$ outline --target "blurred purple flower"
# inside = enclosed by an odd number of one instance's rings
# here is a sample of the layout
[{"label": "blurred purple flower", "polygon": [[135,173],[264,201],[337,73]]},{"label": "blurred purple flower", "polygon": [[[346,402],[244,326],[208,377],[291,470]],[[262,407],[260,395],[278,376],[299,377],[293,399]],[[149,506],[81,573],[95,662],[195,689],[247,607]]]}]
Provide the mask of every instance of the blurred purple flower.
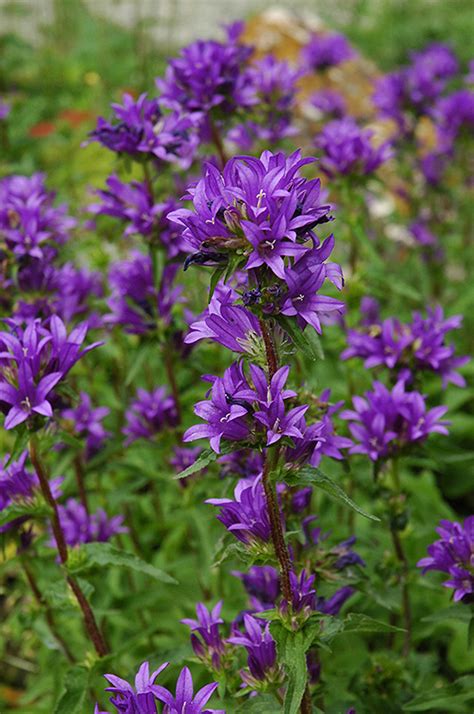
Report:
[{"label": "blurred purple flower", "polygon": [[376,147],[372,143],[373,132],[369,129],[361,129],[352,117],[346,117],[342,119],[332,121],[325,125],[315,140],[315,146],[322,151],[321,167],[325,173],[334,178],[339,175],[345,175],[366,176],[374,172],[393,155],[390,142],[385,142]]},{"label": "blurred purple flower", "polygon": [[86,444],[85,455],[88,460],[102,448],[104,441],[111,435],[104,428],[101,422],[111,411],[106,407],[101,407],[93,408],[90,396],[85,392],[81,392],[79,396],[80,400],[76,407],[66,409],[61,412],[61,418],[70,421],[74,434],[81,438],[86,438]]},{"label": "blurred purple flower", "polygon": [[312,70],[315,71],[324,70],[338,65],[347,60],[352,59],[356,56],[356,52],[350,45],[348,41],[343,35],[334,33],[335,34],[312,34],[310,40],[303,48],[301,52],[301,66],[308,71]]},{"label": "blurred purple flower", "polygon": [[[71,498],[67,500],[66,504],[58,506],[59,517],[61,526],[67,545],[71,547],[78,546],[85,543],[96,542],[105,542],[109,540],[114,536],[118,534],[128,532],[127,528],[123,526],[123,516],[120,515],[109,518],[103,509],[99,509],[94,513],[88,514],[84,506],[76,500]],[[52,547],[56,547],[56,543],[53,538],[50,543]]]},{"label": "blurred purple flower", "polygon": [[149,439],[167,427],[174,427],[177,423],[177,414],[175,402],[172,396],[167,395],[164,387],[159,387],[151,392],[139,388],[134,399],[126,411],[126,424],[122,430],[123,434],[126,435],[125,445],[127,446],[138,439]]}]

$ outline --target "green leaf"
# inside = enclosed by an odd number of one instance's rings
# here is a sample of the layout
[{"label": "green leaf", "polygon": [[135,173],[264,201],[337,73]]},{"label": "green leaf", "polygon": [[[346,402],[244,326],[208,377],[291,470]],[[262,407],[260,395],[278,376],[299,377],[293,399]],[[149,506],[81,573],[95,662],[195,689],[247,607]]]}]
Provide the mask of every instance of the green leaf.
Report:
[{"label": "green leaf", "polygon": [[275,714],[278,706],[277,699],[273,696],[269,694],[259,694],[256,697],[245,700],[239,708],[239,711],[244,712],[247,714]]},{"label": "green leaf", "polygon": [[307,683],[307,676],[306,653],[319,629],[319,622],[308,623],[304,628],[296,631],[286,629],[280,622],[273,622],[270,626],[270,631],[276,642],[278,654],[278,659],[286,669],[288,680],[283,709],[284,714],[298,714]]},{"label": "green leaf", "polygon": [[56,705],[54,710],[54,714],[81,714],[84,710],[85,700],[88,693],[89,676],[89,672],[85,667],[79,666],[73,666],[66,674],[64,684],[65,690]]},{"label": "green leaf", "polygon": [[14,502],[0,513],[0,527],[18,518],[24,517],[31,518],[42,517],[47,516],[50,512],[48,506],[39,499],[32,502],[16,503]]},{"label": "green leaf", "polygon": [[201,470],[217,459],[218,454],[209,448],[202,451],[198,458],[197,458],[195,462],[175,476],[174,475],[174,479],[180,480],[178,479],[186,478]]},{"label": "green leaf", "polygon": [[226,270],[226,266],[218,266],[213,272],[210,279],[209,293],[208,298],[208,304],[211,300],[217,285],[220,280],[224,274]]},{"label": "green leaf", "polygon": [[119,549],[109,543],[101,542],[93,542],[82,545],[74,556],[74,562],[69,565],[69,571],[75,574],[84,572],[90,570],[95,567],[102,567],[110,566],[121,567],[129,569],[145,574],[154,579],[166,583],[177,584],[176,580],[164,572],[150,564],[142,560],[135,555]]},{"label": "green leaf", "polygon": [[306,466],[294,475],[290,474],[285,477],[285,481],[291,485],[305,485],[303,486],[313,485],[326,493],[332,498],[355,511],[366,518],[375,521],[380,521],[379,518],[365,511],[352,500],[338,484],[325,474],[318,468]]},{"label": "green leaf", "polygon": [[343,633],[357,633],[362,632],[366,633],[381,632],[404,632],[405,630],[378,620],[361,613],[348,613],[343,621]]},{"label": "green leaf", "polygon": [[294,319],[279,314],[275,319],[290,337],[294,345],[313,360],[324,360],[324,354],[319,337],[315,330],[309,327],[303,332]]}]

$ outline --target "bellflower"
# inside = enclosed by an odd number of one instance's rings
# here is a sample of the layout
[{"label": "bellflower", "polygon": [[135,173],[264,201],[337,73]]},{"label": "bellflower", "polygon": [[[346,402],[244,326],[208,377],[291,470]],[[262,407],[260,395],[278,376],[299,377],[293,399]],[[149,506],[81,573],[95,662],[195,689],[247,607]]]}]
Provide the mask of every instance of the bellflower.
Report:
[{"label": "bellflower", "polygon": [[459,66],[457,59],[449,47],[439,43],[434,43],[421,51],[412,53],[411,58],[412,63],[406,73],[406,80],[409,98],[414,105],[423,106],[437,98],[444,89],[447,81],[457,73]]},{"label": "bellflower", "polygon": [[271,538],[270,522],[263,488],[260,477],[256,477],[250,484],[248,480],[242,480],[238,482],[234,492],[234,499],[207,499],[206,503],[219,507],[220,511],[217,517],[232,534],[244,544],[249,545],[256,543],[268,543]]},{"label": "bellflower", "polygon": [[122,98],[123,104],[112,104],[111,107],[115,116],[112,123],[102,117],[98,119],[96,128],[90,135],[92,141],[97,141],[110,150],[120,154],[124,153],[138,159],[142,156],[178,164],[183,168],[189,167],[198,144],[198,139],[195,129],[197,120],[190,114],[181,117],[178,113],[163,115],[158,98],[149,98],[145,92],[135,101],[131,95],[125,93]]},{"label": "bellflower", "polygon": [[108,674],[104,675],[105,679],[113,686],[106,687],[106,691],[112,693],[110,700],[118,713],[127,714],[157,714],[157,709],[155,700],[154,683],[159,674],[168,666],[168,661],[150,674],[148,662],[144,662],[140,667],[135,678],[135,688],[125,680],[113,674]]},{"label": "bellflower", "polygon": [[232,644],[245,647],[248,655],[247,663],[249,669],[249,673],[243,671],[241,674],[244,683],[250,686],[255,686],[256,682],[265,680],[273,682],[280,680],[282,674],[277,664],[276,649],[276,645],[270,633],[270,628],[269,623],[265,623],[250,615],[244,614],[245,635],[238,631],[227,640]]},{"label": "bellflower", "polygon": [[178,267],[169,263],[164,268],[159,289],[154,288],[151,258],[136,251],[132,251],[130,259],[113,264],[109,272],[109,280],[112,290],[111,296],[106,303],[111,311],[105,318],[106,322],[113,325],[123,325],[127,332],[134,334],[143,334],[156,328],[159,320],[165,325],[170,324],[172,307],[180,301],[181,287],[173,287],[173,283]]},{"label": "bellflower", "polygon": [[461,89],[445,97],[439,99],[433,108],[432,113],[433,118],[436,124],[439,140],[441,153],[445,150],[449,150],[459,134],[463,131],[472,133],[474,126],[474,92],[467,89]]},{"label": "bellflower", "polygon": [[[39,481],[35,472],[30,471],[27,467],[28,452],[24,450],[17,460],[8,464],[10,455],[6,454],[4,458],[0,460],[0,512],[4,511],[13,503],[17,501],[28,501],[34,498],[36,492],[39,491]],[[61,486],[63,479],[61,477],[50,480],[50,488],[55,498],[61,494]],[[28,517],[15,518],[0,527],[0,533],[4,532],[12,527],[16,525],[20,525],[26,521]]]},{"label": "bellflower", "polygon": [[46,248],[54,248],[68,240],[72,228],[76,225],[76,221],[67,214],[66,205],[54,206],[55,193],[48,191],[46,187],[44,174],[37,173],[29,177],[18,175],[8,176],[0,180],[0,234],[3,238],[7,249],[12,252],[17,261],[26,257],[37,259],[43,259]]},{"label": "bellflower", "polygon": [[356,53],[344,36],[340,34],[332,33],[334,34],[312,34],[310,40],[303,48],[301,52],[301,64],[304,69],[308,71],[321,71],[340,64],[355,57]]},{"label": "bellflower", "polygon": [[333,595],[328,598],[321,596],[318,597],[316,601],[316,609],[324,614],[334,616],[338,615],[343,605],[355,592],[354,588],[348,586],[344,586],[336,591]]},{"label": "bellflower", "polygon": [[454,370],[469,361],[469,357],[465,356],[455,357],[455,347],[446,343],[446,334],[454,329],[459,329],[463,318],[458,315],[445,320],[441,306],[432,309],[428,308],[426,319],[418,312],[413,313],[412,323],[404,324],[394,318],[389,318],[380,323],[363,330],[348,330],[347,338],[349,346],[341,355],[343,360],[355,357],[362,357],[367,368],[383,365],[391,369],[399,369],[408,368],[414,372],[423,371],[432,371],[442,377],[444,387],[450,382],[460,387],[465,386],[465,379]]},{"label": "bellflower", "polygon": [[449,579],[442,584],[454,590],[454,602],[470,603],[474,601],[474,516],[470,516],[465,519],[463,526],[459,523],[441,519],[439,527],[435,530],[442,537],[428,547],[428,556],[418,561],[417,566],[423,569],[423,574],[430,570],[437,570],[449,574]]},{"label": "bellflower", "polygon": [[352,117],[346,117],[342,119],[332,121],[325,125],[315,141],[315,145],[322,151],[321,167],[327,175],[334,178],[339,175],[347,175],[366,176],[376,171],[380,166],[392,156],[390,142],[384,142],[376,148],[372,142],[373,132],[369,129],[361,129]]},{"label": "bellflower", "polygon": [[231,42],[225,44],[212,40],[199,40],[182,49],[179,57],[169,61],[164,78],[156,80],[156,84],[161,93],[160,99],[163,105],[184,113],[207,113],[217,108],[225,114],[232,112],[239,108],[248,106],[252,99],[252,93],[247,90],[248,81],[243,70],[252,50],[248,47]]},{"label": "bellflower", "polygon": [[10,104],[0,98],[0,121],[5,121],[9,115],[11,110],[11,108]]},{"label": "bellflower", "polygon": [[87,326],[82,324],[73,329],[68,336],[64,323],[54,315],[43,324],[38,320],[29,323],[24,330],[10,321],[9,330],[0,332],[0,345],[3,349],[0,359],[0,405],[6,414],[5,429],[12,429],[35,415],[52,417],[53,413],[50,394],[56,386],[67,374],[74,364],[92,349],[102,343],[95,343],[81,350],[87,331]]},{"label": "bellflower", "polygon": [[135,399],[134,398],[126,412],[126,424],[122,431],[126,436],[125,445],[129,445],[140,438],[149,439],[167,427],[172,427],[176,425],[177,421],[176,405],[172,396],[167,395],[164,387],[159,387],[151,392],[138,388]]},{"label": "bellflower", "polygon": [[218,686],[218,682],[211,683],[202,687],[195,695],[193,689],[193,682],[191,673],[188,667],[184,667],[179,674],[176,686],[176,691],[174,697],[169,690],[159,685],[153,685],[153,692],[158,700],[164,703],[163,714],[192,714],[225,714],[225,710],[219,710],[209,709],[205,706]]},{"label": "bellflower", "polygon": [[219,625],[225,623],[220,616],[223,601],[219,601],[214,608],[210,611],[201,603],[197,603],[196,610],[197,619],[182,619],[181,622],[191,628],[191,644],[196,655],[204,660],[209,661],[211,666],[215,669],[220,669],[221,658],[225,651],[225,643],[219,631]]},{"label": "bellflower", "polygon": [[250,599],[251,608],[255,611],[260,611],[273,608],[280,594],[280,583],[278,571],[273,566],[251,566],[247,573],[235,571],[232,574],[241,580]]},{"label": "bellflower", "polygon": [[335,119],[341,119],[345,114],[347,109],[345,99],[340,93],[335,90],[327,89],[322,89],[312,94],[309,98],[309,104],[325,117]]},{"label": "bellflower", "polygon": [[[109,518],[103,509],[99,509],[94,513],[88,514],[84,506],[76,500],[71,498],[67,500],[66,505],[59,505],[58,509],[61,526],[67,544],[72,547],[91,542],[105,542],[109,540],[114,536],[120,533],[128,532],[128,529],[122,525],[123,521],[123,516],[116,516]],[[53,538],[51,542],[52,548],[57,546]]]},{"label": "bellflower", "polygon": [[103,428],[102,421],[111,411],[106,407],[101,407],[93,408],[90,396],[85,392],[81,392],[79,396],[80,400],[76,407],[63,410],[61,414],[61,418],[70,422],[74,433],[78,437],[86,439],[86,458],[90,458],[102,448],[104,441],[111,435]]},{"label": "bellflower", "polygon": [[427,410],[424,396],[417,392],[405,392],[405,381],[401,380],[389,391],[381,382],[374,382],[372,391],[365,392],[365,397],[353,397],[354,409],[342,411],[341,418],[349,421],[349,428],[353,437],[357,443],[351,447],[349,453],[366,453],[372,461],[389,458],[415,443],[420,443],[426,439],[430,433],[448,434],[446,427],[448,422],[440,420],[448,408],[441,406]]}]

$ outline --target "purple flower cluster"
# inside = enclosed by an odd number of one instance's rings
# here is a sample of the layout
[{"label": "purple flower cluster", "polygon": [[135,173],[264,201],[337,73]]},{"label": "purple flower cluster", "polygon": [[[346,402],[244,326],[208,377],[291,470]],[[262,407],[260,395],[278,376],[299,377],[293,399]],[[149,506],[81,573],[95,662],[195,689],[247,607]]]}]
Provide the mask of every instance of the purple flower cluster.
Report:
[{"label": "purple flower cluster", "polygon": [[333,119],[340,119],[346,114],[346,103],[344,98],[340,93],[335,90],[327,89],[322,89],[312,94],[309,98],[309,104],[325,117]]},{"label": "purple flower cluster", "polygon": [[176,112],[169,114],[163,114],[159,100],[155,98],[149,99],[145,92],[135,101],[131,95],[123,94],[123,104],[111,104],[115,119],[109,121],[99,116],[96,129],[91,133],[91,140],[97,141],[110,150],[120,154],[124,153],[138,160],[142,158],[179,164],[183,168],[189,168],[199,141],[196,130],[196,120],[191,114],[180,115]]},{"label": "purple flower cluster", "polygon": [[458,61],[449,47],[441,44],[432,44],[422,51],[411,54],[411,64],[403,69],[388,74],[377,81],[373,100],[382,117],[394,120],[402,132],[411,131],[413,127],[412,116],[428,112],[446,87],[447,81],[453,77],[458,70]]},{"label": "purple flower cluster", "polygon": [[245,647],[248,655],[247,662],[249,673],[242,669],[241,676],[244,683],[253,688],[259,682],[264,681],[278,683],[282,680],[282,673],[277,663],[276,650],[276,644],[270,633],[269,623],[265,623],[249,614],[244,614],[243,618],[245,630],[243,634],[237,630],[227,641],[232,644]]},{"label": "purple flower cluster", "polygon": [[138,234],[144,236],[149,242],[162,244],[166,249],[170,260],[180,253],[181,249],[179,228],[170,222],[166,216],[178,206],[172,198],[163,203],[155,203],[149,188],[145,182],[132,181],[131,183],[124,183],[114,174],[107,179],[107,189],[94,191],[102,201],[98,204],[89,205],[89,212],[95,215],[107,215],[117,218],[127,224],[123,235],[127,236]]},{"label": "purple flower cluster", "polygon": [[165,428],[176,426],[177,422],[177,414],[175,402],[172,396],[167,395],[165,387],[159,387],[151,392],[138,388],[135,399],[134,398],[126,412],[126,424],[122,431],[126,437],[125,444],[129,445],[138,439],[149,439]]},{"label": "purple flower cluster", "polygon": [[225,643],[219,631],[219,626],[225,622],[220,616],[223,602],[219,601],[214,608],[210,611],[201,603],[197,603],[196,610],[197,620],[186,618],[181,620],[181,622],[191,628],[191,643],[193,650],[197,657],[208,663],[211,668],[219,671],[221,664],[221,659],[225,652]]},{"label": "purple flower cluster", "polygon": [[474,516],[470,516],[465,519],[463,526],[459,523],[441,519],[440,526],[436,529],[441,539],[428,546],[428,556],[418,561],[417,566],[423,569],[423,573],[432,570],[438,570],[449,574],[449,579],[442,584],[454,590],[454,602],[474,603]]},{"label": "purple flower cluster", "polygon": [[203,178],[188,192],[194,203],[194,210],[181,209],[170,214],[168,218],[184,225],[183,238],[194,253],[186,260],[185,267],[192,263],[205,264],[223,264],[237,254],[241,265],[247,271],[255,286],[243,293],[242,298],[245,306],[268,313],[295,316],[302,329],[308,323],[320,332],[320,321],[326,319],[330,313],[343,311],[343,305],[340,301],[317,293],[327,278],[340,289],[342,285],[342,272],[338,265],[326,262],[334,247],[334,237],[330,237],[321,244],[313,230],[317,225],[328,221],[330,206],[321,202],[321,188],[319,179],[307,180],[299,175],[299,170],[314,159],[302,159],[299,150],[287,157],[282,153],[273,154],[266,150],[259,159],[252,157],[236,157],[228,161],[222,173],[215,166],[208,164]]},{"label": "purple flower cluster", "polygon": [[[103,509],[99,509],[94,513],[88,514],[84,506],[73,498],[67,500],[66,505],[58,505],[58,510],[61,527],[63,531],[66,543],[72,547],[91,542],[104,542],[109,540],[114,536],[120,533],[124,533],[129,530],[122,525],[123,521],[123,517],[119,515],[109,518]],[[56,542],[53,537],[51,541],[51,546],[56,549]]]},{"label": "purple flower cluster", "polygon": [[164,268],[159,287],[155,287],[151,258],[137,251],[133,251],[130,258],[113,264],[109,272],[109,281],[112,292],[107,304],[111,312],[104,319],[109,324],[123,326],[127,332],[134,334],[142,334],[155,330],[161,325],[166,326],[171,322],[171,312],[175,304],[180,300],[181,288],[172,284],[179,266],[168,263]]},{"label": "purple flower cluster", "polygon": [[[26,465],[28,457],[28,452],[24,451],[17,460],[9,463],[10,456],[8,452],[0,462],[0,512],[3,511],[13,503],[18,501],[23,502],[31,500],[39,489],[39,482],[36,474],[28,470]],[[50,481],[50,488],[55,498],[61,494],[61,486],[63,479],[60,477]],[[14,526],[23,524],[28,517],[18,517],[0,527],[0,533],[4,532]]]},{"label": "purple flower cluster", "polygon": [[247,545],[269,543],[271,539],[271,532],[269,516],[260,476],[253,480],[245,479],[238,482],[234,492],[234,499],[220,498],[206,499],[206,503],[219,507],[220,511],[217,517],[224,525],[238,540]]},{"label": "purple flower cluster", "polygon": [[[113,674],[104,675],[110,686],[105,689],[112,694],[110,701],[119,714],[157,714],[157,699],[164,704],[163,714],[225,714],[224,710],[213,710],[206,708],[206,704],[218,686],[217,682],[206,685],[194,694],[192,677],[188,668],[184,667],[178,676],[175,695],[165,688],[155,684],[155,680],[162,671],[169,665],[167,661],[150,674],[148,662],[144,662],[140,667],[135,679],[135,688],[127,681]],[[104,714],[104,712],[98,712],[97,704],[95,714]]]},{"label": "purple flower cluster", "polygon": [[4,425],[5,429],[11,429],[34,417],[53,417],[52,403],[54,395],[53,390],[65,377],[74,364],[88,352],[102,343],[97,342],[87,347],[81,348],[87,333],[87,325],[83,323],[67,334],[66,327],[59,317],[53,315],[48,321],[42,322],[38,320],[29,323],[25,329],[11,321],[7,321],[9,330],[0,332],[0,410],[6,414]]},{"label": "purple flower cluster", "polygon": [[102,421],[110,412],[109,408],[105,407],[101,407],[93,408],[90,396],[85,392],[81,392],[79,396],[80,400],[77,406],[63,410],[60,417],[70,423],[73,433],[78,437],[86,439],[85,450],[85,455],[88,460],[93,457],[102,447],[105,441],[110,435],[102,425]]},{"label": "purple flower cluster", "polygon": [[301,52],[301,64],[304,69],[308,71],[321,71],[340,64],[355,57],[356,53],[347,40],[343,35],[334,33],[335,34],[312,34],[310,40],[303,48]]},{"label": "purple flower cluster", "polygon": [[54,206],[55,194],[46,189],[44,174],[36,173],[30,177],[15,175],[0,179],[0,245],[4,244],[5,248],[12,253],[18,263],[22,266],[27,259],[49,260],[56,255],[57,247],[68,240],[72,228],[76,225],[76,221],[67,214],[67,206]]},{"label": "purple flower cluster", "polygon": [[352,117],[347,117],[340,119],[334,120],[325,125],[315,140],[315,146],[322,151],[321,167],[328,176],[334,178],[340,175],[361,176],[366,176],[375,172],[380,166],[392,156],[390,142],[384,142],[376,148],[372,143],[373,132],[368,129],[361,129]]},{"label": "purple flower cluster", "polygon": [[445,319],[442,308],[439,306],[433,309],[428,308],[426,319],[418,312],[413,313],[412,323],[404,324],[394,318],[389,318],[383,321],[377,321],[361,330],[348,330],[347,339],[349,347],[340,355],[343,360],[358,357],[363,358],[365,367],[370,368],[383,365],[392,370],[402,370],[405,378],[409,376],[405,370],[409,370],[413,375],[421,371],[431,371],[441,376],[445,387],[450,382],[461,387],[465,386],[465,380],[455,370],[469,361],[469,356],[455,357],[455,347],[446,343],[446,334],[452,330],[460,327],[462,319],[460,315]]},{"label": "purple flower cluster", "polygon": [[424,441],[430,433],[447,434],[447,422],[440,419],[446,412],[448,407],[440,406],[427,410],[424,396],[417,391],[407,392],[405,382],[400,379],[391,391],[380,382],[374,382],[372,391],[365,392],[365,397],[357,396],[353,398],[354,409],[341,412],[340,417],[349,421],[349,427],[352,435],[356,442],[350,449],[349,453],[366,453],[373,462],[396,455],[411,445]]},{"label": "purple flower cluster", "polygon": [[439,99],[433,108],[432,113],[433,118],[436,124],[439,140],[439,147],[440,153],[451,150],[455,140],[463,131],[472,134],[474,127],[474,92],[467,89],[461,89]]}]

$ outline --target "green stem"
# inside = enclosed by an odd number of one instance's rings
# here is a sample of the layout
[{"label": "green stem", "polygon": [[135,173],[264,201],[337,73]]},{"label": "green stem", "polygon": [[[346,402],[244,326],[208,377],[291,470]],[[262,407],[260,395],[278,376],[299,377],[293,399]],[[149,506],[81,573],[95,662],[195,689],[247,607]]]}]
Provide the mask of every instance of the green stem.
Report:
[{"label": "green stem", "polygon": [[216,148],[223,169],[226,164],[228,159],[225,150],[221,136],[218,129],[216,125],[211,117],[209,117],[209,123],[211,134],[212,140]]},{"label": "green stem", "polygon": [[[58,506],[52,493],[46,471],[41,460],[38,445],[37,437],[33,434],[30,438],[29,446],[30,458],[38,478],[42,495],[52,511],[51,518],[51,524],[61,564],[66,566],[68,559],[68,552],[67,545],[60,521]],[[68,574],[66,578],[67,582],[74,594],[82,612],[85,628],[96,651],[99,656],[105,656],[109,651],[103,635],[98,626],[91,608],[80,586],[74,577]]]},{"label": "green stem", "polygon": [[[410,651],[412,632],[412,621],[411,606],[408,582],[409,576],[409,562],[403,547],[398,528],[391,518],[390,526],[392,541],[396,556],[401,566],[402,604],[402,609],[405,632],[404,637],[403,652],[403,656],[407,657]],[[392,476],[394,488],[397,495],[401,493],[401,486],[398,468],[398,459],[392,459]]]}]

